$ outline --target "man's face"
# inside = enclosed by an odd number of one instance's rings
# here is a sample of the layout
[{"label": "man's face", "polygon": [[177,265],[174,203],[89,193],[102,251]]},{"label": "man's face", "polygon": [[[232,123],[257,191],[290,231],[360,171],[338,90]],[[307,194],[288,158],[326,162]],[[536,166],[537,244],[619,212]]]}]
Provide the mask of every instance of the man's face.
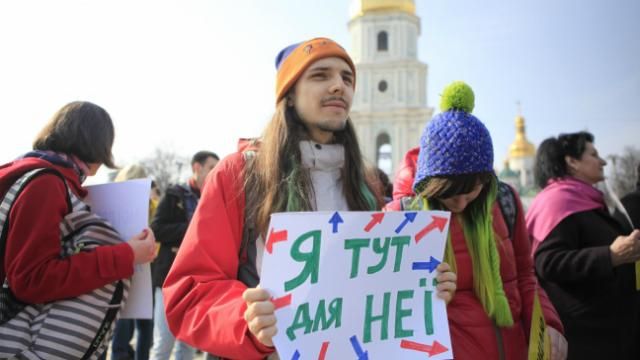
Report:
[{"label": "man's face", "polygon": [[291,95],[296,111],[307,128],[311,139],[319,143],[329,143],[333,137],[333,132],[344,130],[352,102],[354,91],[354,75],[350,67],[343,59],[336,57],[330,57],[318,60],[306,69],[295,85]]},{"label": "man's face", "polygon": [[217,165],[218,162],[219,161],[212,157],[208,157],[203,164],[197,163],[199,162],[194,163],[193,171],[196,178],[196,182],[199,189],[202,189],[205,179],[208,173]]}]

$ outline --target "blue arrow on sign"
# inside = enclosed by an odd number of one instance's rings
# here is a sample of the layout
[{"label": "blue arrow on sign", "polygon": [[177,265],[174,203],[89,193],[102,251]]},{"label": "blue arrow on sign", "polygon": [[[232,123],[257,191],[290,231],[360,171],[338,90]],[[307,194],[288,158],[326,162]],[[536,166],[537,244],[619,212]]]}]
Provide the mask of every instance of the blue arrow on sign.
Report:
[{"label": "blue arrow on sign", "polygon": [[395,230],[395,231],[398,235],[402,230],[409,222],[413,222],[415,220],[417,213],[418,212],[408,212],[404,214],[405,218],[403,221]]},{"label": "blue arrow on sign", "polygon": [[440,261],[439,261],[432,256],[431,256],[429,262],[413,262],[412,267],[413,270],[429,270],[430,273],[432,273],[440,263]]},{"label": "blue arrow on sign", "polygon": [[368,360],[368,352],[364,351],[358,341],[356,336],[355,335],[350,338],[350,341],[358,358],[358,360]]},{"label": "blue arrow on sign", "polygon": [[293,355],[291,360],[299,360],[300,358],[300,354],[298,350],[297,349]]},{"label": "blue arrow on sign", "polygon": [[338,224],[344,222],[342,218],[340,216],[338,212],[335,212],[329,221],[333,226],[333,233],[337,233],[338,231]]}]

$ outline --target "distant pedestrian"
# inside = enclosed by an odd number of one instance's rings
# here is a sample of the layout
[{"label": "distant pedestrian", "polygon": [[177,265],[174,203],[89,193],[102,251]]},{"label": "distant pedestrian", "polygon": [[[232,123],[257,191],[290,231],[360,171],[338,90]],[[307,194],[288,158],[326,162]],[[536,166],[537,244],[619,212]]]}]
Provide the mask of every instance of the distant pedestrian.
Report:
[{"label": "distant pedestrian", "polygon": [[185,184],[174,185],[168,188],[159,203],[151,225],[157,235],[156,238],[159,244],[159,253],[153,267],[153,281],[155,305],[153,333],[154,337],[151,358],[155,360],[168,360],[174,351],[175,360],[189,360],[193,359],[196,349],[188,344],[176,340],[167,325],[165,310],[165,303],[162,291],[162,285],[181,245],[186,231],[198,204],[205,179],[211,170],[217,165],[219,158],[215,153],[208,151],[200,151],[193,155],[191,162],[192,175]]}]

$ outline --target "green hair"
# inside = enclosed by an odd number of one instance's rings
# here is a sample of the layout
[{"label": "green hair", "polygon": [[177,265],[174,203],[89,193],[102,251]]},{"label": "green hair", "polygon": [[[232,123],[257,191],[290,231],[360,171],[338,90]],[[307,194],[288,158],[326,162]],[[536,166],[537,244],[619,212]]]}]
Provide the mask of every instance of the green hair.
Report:
[{"label": "green hair", "polygon": [[506,295],[504,291],[502,279],[500,273],[500,258],[497,246],[497,238],[493,229],[492,209],[497,195],[497,182],[495,178],[485,186],[489,186],[488,193],[484,202],[471,202],[463,213],[458,217],[462,224],[466,242],[472,260],[474,284],[474,292],[488,315],[501,327],[508,327],[513,325],[513,319]]},{"label": "green hair", "polygon": [[298,162],[292,161],[292,170],[286,178],[286,189],[287,193],[286,200],[287,200],[286,207],[286,212],[291,212],[304,211],[308,205],[308,200],[303,190],[300,186],[296,185],[305,183],[299,180],[303,175]]},{"label": "green hair", "polygon": [[375,196],[367,185],[363,182],[360,185],[360,190],[368,206],[370,211],[374,211],[378,209],[378,206],[377,201]]},{"label": "green hair", "polygon": [[[500,258],[497,246],[498,239],[493,229],[493,220],[492,211],[497,195],[497,179],[493,177],[485,186],[489,187],[483,202],[481,196],[469,204],[462,214],[457,215],[459,221],[463,228],[464,235],[468,250],[471,257],[474,283],[474,293],[482,305],[487,315],[494,320],[499,327],[509,327],[513,325],[513,318],[506,295],[504,291],[502,279],[500,273]],[[410,202],[410,207],[414,210],[443,210],[444,206],[437,201],[432,206],[425,197],[420,195]],[[452,248],[451,238],[449,233],[445,251],[445,261],[452,267],[452,271],[456,271],[455,255]]]},{"label": "green hair", "polygon": [[[286,212],[308,211],[311,207],[303,189],[297,184],[304,184],[302,178],[305,174],[299,163],[291,159],[291,170],[289,174],[286,178],[286,189],[287,193],[286,200]],[[360,191],[367,205],[369,210],[373,211],[378,209],[377,201],[374,195],[366,184],[363,181],[360,185]]]}]

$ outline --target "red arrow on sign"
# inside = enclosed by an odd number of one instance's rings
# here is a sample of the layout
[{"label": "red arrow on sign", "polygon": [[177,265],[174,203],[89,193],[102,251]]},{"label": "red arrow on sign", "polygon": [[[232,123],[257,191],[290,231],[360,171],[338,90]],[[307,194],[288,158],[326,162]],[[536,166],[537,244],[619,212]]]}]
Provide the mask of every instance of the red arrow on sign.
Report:
[{"label": "red arrow on sign", "polygon": [[407,340],[402,340],[400,346],[402,348],[414,350],[424,352],[429,354],[429,357],[442,353],[448,350],[448,349],[436,341],[435,340],[431,346]]},{"label": "red arrow on sign", "polygon": [[273,250],[273,245],[278,242],[286,241],[288,236],[287,230],[283,230],[276,232],[274,232],[273,228],[272,228],[269,234],[265,247],[268,253],[271,254]]},{"label": "red arrow on sign", "polygon": [[415,238],[415,242],[417,243],[425,236],[430,232],[435,229],[437,229],[441,232],[443,231],[445,226],[446,226],[448,219],[443,217],[433,216],[432,217],[432,222],[416,234]]},{"label": "red arrow on sign", "polygon": [[318,358],[318,360],[324,360],[328,349],[329,343],[330,342],[323,342]]},{"label": "red arrow on sign", "polygon": [[276,310],[277,309],[287,306],[291,304],[292,296],[292,294],[288,294],[284,296],[276,299],[277,298],[271,298],[270,300],[274,305]]},{"label": "red arrow on sign", "polygon": [[381,224],[385,214],[381,212],[382,213],[376,213],[371,215],[372,219],[366,226],[364,229],[365,232],[369,232],[375,225],[380,224]]}]

